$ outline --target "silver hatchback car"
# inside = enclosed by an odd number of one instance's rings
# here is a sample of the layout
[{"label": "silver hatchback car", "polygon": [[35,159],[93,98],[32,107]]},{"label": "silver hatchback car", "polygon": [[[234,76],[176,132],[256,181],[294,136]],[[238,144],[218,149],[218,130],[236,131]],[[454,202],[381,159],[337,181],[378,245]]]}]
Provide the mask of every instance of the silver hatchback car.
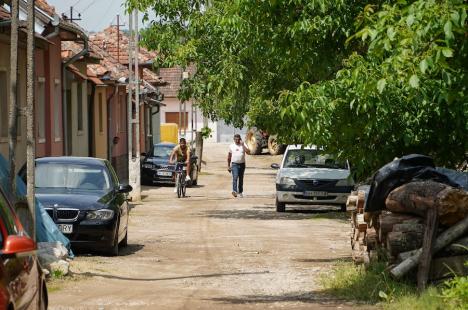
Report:
[{"label": "silver hatchback car", "polygon": [[349,164],[347,161],[343,163],[337,162],[332,156],[325,154],[314,146],[307,147],[300,145],[289,145],[286,150],[281,165],[272,164],[272,168],[279,169],[276,179],[276,210],[283,213],[287,204],[316,205],[340,205],[342,210],[346,210],[346,201],[348,196],[354,187],[354,182],[351,176]]}]

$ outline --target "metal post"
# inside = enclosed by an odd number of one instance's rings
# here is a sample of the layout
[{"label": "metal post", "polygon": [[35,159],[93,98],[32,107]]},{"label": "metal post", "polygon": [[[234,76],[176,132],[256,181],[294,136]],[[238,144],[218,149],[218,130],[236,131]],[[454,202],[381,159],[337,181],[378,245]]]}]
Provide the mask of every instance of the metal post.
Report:
[{"label": "metal post", "polygon": [[34,31],[35,33],[34,24],[34,14],[35,0],[29,0],[27,10],[27,104],[26,108],[27,112],[26,114],[27,124],[27,198],[32,218],[31,229],[30,233],[33,240],[36,240],[35,213],[35,185],[34,187],[35,179],[35,142],[34,119]]},{"label": "metal post", "polygon": [[134,45],[135,81],[135,104],[136,108],[135,123],[135,150],[136,154],[134,160],[135,184],[133,196],[136,201],[141,201],[141,196],[140,157],[140,83],[139,60],[139,38],[138,15],[138,10],[134,10],[134,24],[135,30],[134,41]]},{"label": "metal post", "polygon": [[16,203],[16,154],[17,138],[18,116],[17,91],[18,65],[18,10],[19,5],[18,0],[11,0],[11,29],[10,52],[10,92],[9,115],[8,127],[9,147],[10,175],[10,179],[9,181],[10,187],[9,189]]},{"label": "metal post", "polygon": [[127,130],[128,142],[128,168],[129,184],[132,184],[133,170],[132,160],[133,154],[133,143],[132,139],[133,131],[133,123],[132,102],[133,80],[133,62],[132,64],[133,56],[133,20],[132,11],[129,14],[129,38],[128,51],[129,57],[128,56],[129,65],[129,73],[128,96],[128,107],[127,111],[128,115],[127,114],[128,122]]}]

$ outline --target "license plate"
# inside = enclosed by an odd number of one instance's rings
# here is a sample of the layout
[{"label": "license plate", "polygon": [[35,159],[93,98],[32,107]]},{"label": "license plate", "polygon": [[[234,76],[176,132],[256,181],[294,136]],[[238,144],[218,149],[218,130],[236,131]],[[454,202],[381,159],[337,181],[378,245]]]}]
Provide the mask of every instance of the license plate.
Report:
[{"label": "license plate", "polygon": [[304,196],[311,197],[323,197],[327,196],[328,193],[324,191],[306,191],[305,193],[304,191]]},{"label": "license plate", "polygon": [[172,172],[168,171],[157,171],[157,175],[160,176],[172,176]]},{"label": "license plate", "polygon": [[57,224],[58,228],[62,233],[67,234],[71,234],[73,231],[73,225],[71,224]]}]

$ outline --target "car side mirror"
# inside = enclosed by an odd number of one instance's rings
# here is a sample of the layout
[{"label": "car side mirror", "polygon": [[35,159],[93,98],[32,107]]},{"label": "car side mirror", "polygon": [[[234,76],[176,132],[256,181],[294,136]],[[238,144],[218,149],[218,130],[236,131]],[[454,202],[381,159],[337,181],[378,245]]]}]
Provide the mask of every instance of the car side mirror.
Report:
[{"label": "car side mirror", "polygon": [[2,255],[12,256],[18,254],[26,254],[34,252],[37,248],[36,243],[30,238],[26,236],[11,235],[6,238],[4,242],[4,248],[1,252]]},{"label": "car side mirror", "polygon": [[275,169],[279,169],[280,168],[279,164],[275,163],[273,163],[272,165],[271,163],[271,168]]},{"label": "car side mirror", "polygon": [[128,193],[132,191],[133,189],[134,188],[130,185],[126,184],[120,184],[117,191],[119,193]]}]

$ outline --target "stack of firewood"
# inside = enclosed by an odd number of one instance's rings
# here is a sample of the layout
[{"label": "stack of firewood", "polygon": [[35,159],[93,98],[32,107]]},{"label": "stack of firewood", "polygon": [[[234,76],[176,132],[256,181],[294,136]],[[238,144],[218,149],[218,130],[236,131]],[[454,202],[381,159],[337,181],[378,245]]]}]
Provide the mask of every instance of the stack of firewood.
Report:
[{"label": "stack of firewood", "polygon": [[428,278],[437,279],[444,277],[449,273],[467,274],[468,270],[464,264],[468,259],[468,192],[444,184],[431,181],[418,181],[405,184],[393,190],[386,198],[386,210],[368,213],[364,211],[366,191],[353,192],[347,200],[347,210],[351,212],[352,231],[351,242],[353,254],[353,260],[357,263],[368,263],[373,260],[384,260],[388,262],[391,275],[396,278],[400,278],[410,272],[415,267],[419,265],[417,275],[418,281],[423,287]]}]

